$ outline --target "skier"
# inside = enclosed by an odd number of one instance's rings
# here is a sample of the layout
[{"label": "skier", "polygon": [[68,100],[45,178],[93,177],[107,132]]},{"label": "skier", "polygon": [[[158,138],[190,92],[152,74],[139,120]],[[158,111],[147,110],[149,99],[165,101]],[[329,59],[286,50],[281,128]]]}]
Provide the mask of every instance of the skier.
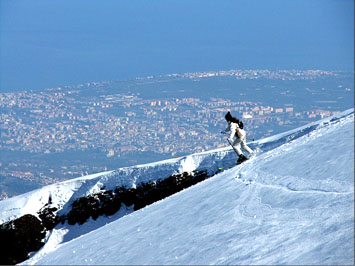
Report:
[{"label": "skier", "polygon": [[[243,162],[248,159],[243,153],[241,150],[241,147],[248,152],[250,158],[254,153],[246,144],[246,133],[244,129],[243,128],[243,122],[236,118],[231,115],[230,111],[229,110],[225,116],[225,118],[228,124],[228,127],[221,133],[227,134],[229,133],[230,135],[228,139],[234,149],[239,157],[237,163],[238,164],[242,163]],[[234,142],[233,140],[234,135],[236,138]]]}]

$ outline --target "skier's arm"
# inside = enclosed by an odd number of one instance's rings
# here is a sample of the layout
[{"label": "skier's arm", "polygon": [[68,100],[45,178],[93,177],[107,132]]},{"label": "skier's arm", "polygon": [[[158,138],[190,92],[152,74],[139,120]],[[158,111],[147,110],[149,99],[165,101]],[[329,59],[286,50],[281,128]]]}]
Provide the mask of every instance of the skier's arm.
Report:
[{"label": "skier's arm", "polygon": [[233,141],[233,138],[236,132],[236,130],[238,126],[236,123],[231,123],[230,126],[230,133],[229,140],[232,141]]},{"label": "skier's arm", "polygon": [[229,122],[227,128],[223,131],[220,133],[226,134],[231,131],[231,125]]}]

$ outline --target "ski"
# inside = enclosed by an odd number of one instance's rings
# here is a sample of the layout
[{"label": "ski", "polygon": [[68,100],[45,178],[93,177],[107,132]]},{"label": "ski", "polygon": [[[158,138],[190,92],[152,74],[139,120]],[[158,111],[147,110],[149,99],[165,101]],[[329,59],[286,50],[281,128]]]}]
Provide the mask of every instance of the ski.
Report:
[{"label": "ski", "polygon": [[218,172],[219,174],[219,172],[227,170],[232,168],[237,165],[235,162],[234,164],[223,167],[218,168],[217,174]]},{"label": "ski", "polygon": [[[223,167],[219,167],[217,170],[216,174],[232,168],[239,165],[244,162],[243,160],[243,162],[235,163],[234,163],[231,165],[230,165]],[[247,161],[246,159],[245,161]]]}]

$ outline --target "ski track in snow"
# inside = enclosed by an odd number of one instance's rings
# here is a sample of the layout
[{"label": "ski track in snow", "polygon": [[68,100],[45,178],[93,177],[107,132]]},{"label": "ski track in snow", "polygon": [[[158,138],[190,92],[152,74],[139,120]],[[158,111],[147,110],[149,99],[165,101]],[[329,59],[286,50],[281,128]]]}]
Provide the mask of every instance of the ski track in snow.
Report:
[{"label": "ski track in snow", "polygon": [[[112,217],[99,217],[95,222],[91,219],[82,226],[59,225],[52,231],[45,246],[23,264],[353,264],[354,260],[354,179],[354,109],[343,112],[333,118],[328,118],[285,133],[250,143],[251,148],[258,151],[258,155],[240,165],[218,174],[207,180],[133,213],[132,209],[123,208]],[[145,165],[140,165],[88,176],[45,187],[0,203],[0,220],[4,221],[29,213],[35,214],[47,201],[51,193],[54,203],[62,209],[59,213],[65,213],[76,198],[105,189],[111,189],[117,186],[133,187],[141,182],[153,181],[179,172],[208,169],[211,173],[234,162],[237,158],[230,147],[196,154]]]}]

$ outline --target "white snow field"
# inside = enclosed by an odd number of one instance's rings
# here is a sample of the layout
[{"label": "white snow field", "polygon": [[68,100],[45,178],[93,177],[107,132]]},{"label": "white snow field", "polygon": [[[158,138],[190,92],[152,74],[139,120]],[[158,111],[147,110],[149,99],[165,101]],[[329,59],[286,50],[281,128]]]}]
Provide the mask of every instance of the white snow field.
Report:
[{"label": "white snow field", "polygon": [[[249,161],[218,174],[189,188],[137,211],[123,210],[110,217],[100,217],[95,221],[91,219],[83,225],[58,225],[47,238],[46,245],[23,264],[54,265],[115,265],[119,264],[128,265],[148,264],[153,265],[199,265],[216,264],[227,265],[258,264],[267,265],[286,264],[299,265],[354,264],[354,108],[334,116],[288,132],[254,142],[249,145],[258,151],[258,155]],[[236,154],[229,147],[222,149],[182,157],[151,164],[143,165],[79,178],[49,186],[0,202],[1,223],[28,213],[34,214],[47,202],[50,193],[54,204],[64,213],[74,199],[99,190],[103,186],[110,188],[120,185],[134,186],[140,182],[168,176],[172,173],[200,169],[208,169],[213,172],[222,165],[227,165],[236,160]]]}]

